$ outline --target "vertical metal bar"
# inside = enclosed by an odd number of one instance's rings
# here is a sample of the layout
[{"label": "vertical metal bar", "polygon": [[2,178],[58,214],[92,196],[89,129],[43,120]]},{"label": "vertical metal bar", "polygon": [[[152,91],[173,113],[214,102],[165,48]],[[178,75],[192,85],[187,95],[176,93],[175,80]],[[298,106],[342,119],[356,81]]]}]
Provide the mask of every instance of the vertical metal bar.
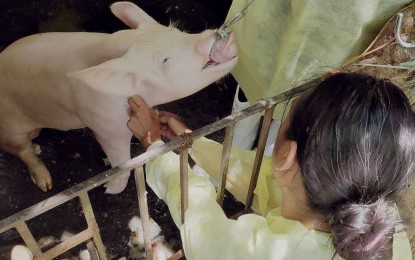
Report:
[{"label": "vertical metal bar", "polygon": [[150,229],[150,220],[147,201],[145,181],[143,167],[145,166],[135,167],[135,174],[136,186],[139,203],[139,209],[143,227],[143,234],[146,253],[146,259],[149,260],[153,259],[152,252],[151,230]]},{"label": "vertical metal bar", "polygon": [[185,219],[185,213],[187,209],[188,205],[188,149],[184,149],[180,151],[180,180],[181,200],[181,223],[184,223]]},{"label": "vertical metal bar", "polygon": [[275,108],[275,104],[272,107],[268,108],[265,112],[264,118],[259,139],[258,144],[255,160],[252,172],[250,184],[246,201],[245,206],[245,211],[251,207],[253,200],[253,193],[256,186],[263,156],[266,142],[268,136],[269,130],[271,124],[273,112]]},{"label": "vertical metal bar", "polygon": [[82,208],[88,225],[89,229],[92,229],[93,235],[93,240],[96,246],[99,256],[102,260],[107,260],[107,257],[105,251],[105,247],[103,243],[100,235],[100,231],[96,221],[89,197],[87,191],[82,191],[84,192],[80,192],[79,196]]},{"label": "vertical metal bar", "polygon": [[15,226],[19,233],[23,239],[25,243],[29,249],[35,257],[42,254],[41,250],[38,245],[36,241],[25,222],[23,221],[18,221]]},{"label": "vertical metal bar", "polygon": [[220,172],[222,177],[220,183],[220,188],[218,192],[217,193],[217,203],[222,206],[226,185],[227,175],[228,173],[229,161],[232,145],[233,136],[236,122],[226,128],[224,141],[223,144],[222,156],[220,168]]}]

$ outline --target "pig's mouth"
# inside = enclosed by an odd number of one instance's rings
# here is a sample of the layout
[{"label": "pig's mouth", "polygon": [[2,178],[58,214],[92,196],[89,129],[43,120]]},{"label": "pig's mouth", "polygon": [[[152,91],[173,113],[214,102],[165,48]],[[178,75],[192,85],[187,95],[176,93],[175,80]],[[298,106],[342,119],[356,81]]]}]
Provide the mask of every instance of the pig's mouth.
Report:
[{"label": "pig's mouth", "polygon": [[206,69],[208,67],[212,67],[218,65],[216,64],[220,64],[219,63],[211,59],[210,58],[208,62],[206,62],[206,63],[202,68],[202,69]]},{"label": "pig's mouth", "polygon": [[236,57],[237,55],[237,49],[236,45],[233,40],[233,33],[230,33],[228,36],[219,40],[215,40],[211,48],[209,56],[209,59],[202,68],[202,70],[211,67],[213,67],[230,60]]}]

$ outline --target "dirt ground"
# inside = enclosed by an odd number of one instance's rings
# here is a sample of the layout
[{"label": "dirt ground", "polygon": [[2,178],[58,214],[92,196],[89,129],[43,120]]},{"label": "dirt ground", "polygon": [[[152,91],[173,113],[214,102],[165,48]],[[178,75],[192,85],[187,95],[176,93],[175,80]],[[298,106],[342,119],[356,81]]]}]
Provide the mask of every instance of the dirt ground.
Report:
[{"label": "dirt ground", "polygon": [[[40,156],[52,173],[54,188],[45,194],[32,183],[25,165],[18,159],[0,150],[0,220],[5,218],[98,174],[109,168],[104,161],[105,155],[89,130],[84,129],[62,132],[45,128],[34,142],[39,145],[41,152]],[[19,38],[40,32],[55,31],[85,31],[109,33],[127,28],[110,13],[109,6],[114,0],[1,0],[0,5],[0,23],[2,30],[0,41],[0,50]],[[91,201],[101,230],[101,236],[112,260],[128,254],[128,235],[127,223],[133,215],[139,215],[137,197],[133,179],[131,178],[125,191],[118,195],[105,195],[102,186],[90,192]],[[133,1],[161,23],[167,25],[171,21],[180,21],[180,27],[191,33],[217,27],[223,22],[231,2],[230,0],[142,0]],[[230,114],[232,102],[236,84],[232,77],[228,77],[187,98],[160,106],[160,108],[180,114],[188,123],[194,130]],[[36,239],[50,235],[58,238],[63,231],[78,232],[84,229],[86,225],[78,200],[74,200],[36,218],[28,223]],[[149,189],[149,200],[150,214],[161,227],[166,239],[173,243],[176,249],[180,246],[178,230],[172,221],[165,205]],[[0,248],[22,242],[18,233],[13,229],[0,235]],[[140,154],[143,150],[137,141],[133,139],[131,148],[133,156]],[[225,205],[230,215],[234,213],[236,205],[231,201]],[[218,141],[222,140],[224,132],[218,132],[208,137]]]}]

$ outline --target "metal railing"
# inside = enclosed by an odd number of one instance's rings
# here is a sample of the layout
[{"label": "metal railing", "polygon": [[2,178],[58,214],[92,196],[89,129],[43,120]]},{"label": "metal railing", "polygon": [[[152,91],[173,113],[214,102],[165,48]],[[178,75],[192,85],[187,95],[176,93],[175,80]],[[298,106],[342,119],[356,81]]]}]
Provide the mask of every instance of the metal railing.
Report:
[{"label": "metal railing", "polygon": [[[152,252],[150,232],[150,220],[148,210],[143,165],[147,162],[161,155],[179,148],[185,145],[185,149],[180,149],[181,212],[183,223],[187,204],[187,178],[188,148],[185,144],[186,140],[177,138],[164,145],[142,154],[121,165],[106,171],[32,206],[0,221],[0,234],[15,227],[26,244],[33,254],[35,259],[49,260],[54,258],[82,243],[86,242],[92,259],[107,259],[105,248],[100,235],[100,231],[94,215],[88,193],[91,190],[119,176],[124,172],[134,170],[140,214],[142,220],[147,259],[152,259]],[[234,129],[236,122],[255,114],[265,112],[261,130],[250,184],[244,210],[236,215],[238,216],[249,211],[253,200],[253,192],[255,188],[264,152],[265,145],[272,119],[273,112],[276,105],[300,94],[313,86],[316,82],[311,82],[269,99],[261,100],[256,104],[240,112],[228,116],[220,120],[196,130],[189,134],[190,139],[194,140],[222,129],[226,128],[223,146],[222,157],[220,169],[222,177],[217,194],[217,202],[222,205],[225,191],[225,187]],[[50,249],[42,252],[26,223],[39,215],[75,198],[79,197],[88,228]],[[180,250],[169,259],[180,259],[184,254]]]}]

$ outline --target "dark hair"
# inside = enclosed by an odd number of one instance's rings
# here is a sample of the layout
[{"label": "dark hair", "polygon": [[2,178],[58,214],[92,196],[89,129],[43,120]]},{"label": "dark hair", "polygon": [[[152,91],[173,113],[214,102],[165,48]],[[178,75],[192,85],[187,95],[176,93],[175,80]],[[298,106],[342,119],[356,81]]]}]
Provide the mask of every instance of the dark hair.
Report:
[{"label": "dark hair", "polygon": [[367,75],[352,73],[340,73],[331,76],[318,85],[311,93],[304,97],[293,110],[290,126],[287,132],[287,138],[296,141],[298,146],[297,156],[310,206],[327,217],[331,226],[333,244],[337,253],[345,259],[383,259],[392,257],[392,239],[396,226],[402,222],[396,211],[394,200],[398,194],[406,188],[414,177],[415,165],[415,115],[406,96],[398,87],[386,80],[380,80]]}]

